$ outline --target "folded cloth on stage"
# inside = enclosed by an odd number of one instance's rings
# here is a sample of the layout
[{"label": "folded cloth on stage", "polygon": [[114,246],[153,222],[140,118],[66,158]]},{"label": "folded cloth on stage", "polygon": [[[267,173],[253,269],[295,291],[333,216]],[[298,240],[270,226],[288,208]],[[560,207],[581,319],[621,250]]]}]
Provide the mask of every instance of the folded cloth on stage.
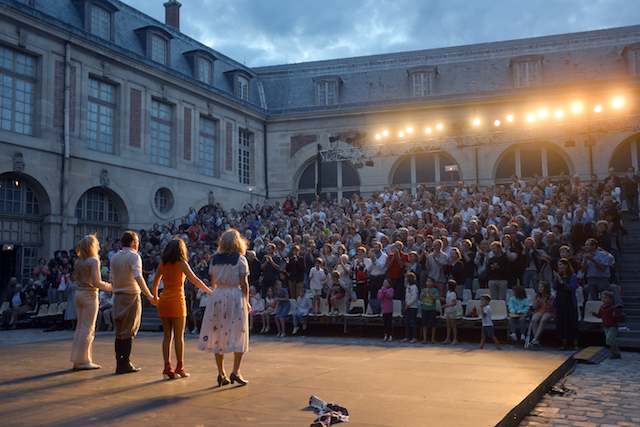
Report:
[{"label": "folded cloth on stage", "polygon": [[326,403],[316,396],[310,396],[309,404],[318,414],[316,420],[309,427],[324,427],[342,422],[349,422],[349,415],[347,409],[334,403]]}]

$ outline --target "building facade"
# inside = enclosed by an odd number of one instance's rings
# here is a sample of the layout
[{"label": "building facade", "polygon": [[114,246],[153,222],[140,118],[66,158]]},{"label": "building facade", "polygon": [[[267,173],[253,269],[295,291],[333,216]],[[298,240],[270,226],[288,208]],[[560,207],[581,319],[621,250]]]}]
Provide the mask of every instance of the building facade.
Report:
[{"label": "building facade", "polygon": [[[49,258],[56,249],[73,247],[81,236],[95,231],[100,239],[182,217],[190,206],[198,209],[217,202],[227,209],[263,201],[265,197],[280,200],[290,194],[299,199],[312,199],[319,189],[339,197],[369,193],[391,183],[413,190],[421,183],[432,189],[440,182],[477,182],[482,185],[509,180],[512,174],[555,176],[562,170],[585,179],[593,172],[603,176],[611,165],[620,171],[631,165],[638,167],[638,92],[640,88],[640,26],[485,44],[259,68],[250,68],[180,33],[179,2],[165,2],[166,22],[159,22],[117,0],[0,0],[0,73],[2,80],[0,127],[0,242],[5,248],[0,255],[0,279],[3,283],[12,275],[29,276],[39,257]],[[334,161],[318,162],[318,152],[332,152]]]}]

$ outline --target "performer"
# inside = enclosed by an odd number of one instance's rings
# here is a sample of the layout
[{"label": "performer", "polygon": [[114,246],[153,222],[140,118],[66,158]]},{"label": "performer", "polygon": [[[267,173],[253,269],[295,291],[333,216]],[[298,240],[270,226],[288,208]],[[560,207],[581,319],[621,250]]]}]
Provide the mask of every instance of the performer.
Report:
[{"label": "performer", "polygon": [[[190,376],[184,369],[184,333],[187,312],[184,289],[185,275],[191,282],[210,295],[213,291],[207,286],[195,275],[187,262],[187,249],[183,239],[175,238],[168,242],[162,254],[162,261],[157,269],[153,284],[153,294],[158,303],[158,314],[161,319],[164,331],[163,348],[163,354],[165,365],[163,376],[170,379]],[[173,338],[175,336],[175,350],[177,361],[176,368],[173,372],[170,359],[170,351]],[[160,299],[158,295],[158,286],[162,277],[164,286]]]},{"label": "performer", "polygon": [[72,345],[71,358],[74,370],[81,370],[100,369],[102,366],[92,363],[92,345],[94,338],[96,320],[99,308],[98,298],[100,289],[108,291],[112,290],[111,284],[101,280],[100,271],[100,262],[98,257],[99,243],[95,235],[86,235],[77,246],[77,252],[79,256],[75,264],[75,273],[77,286],[74,301],[68,301],[69,305],[75,303],[77,314],[77,324]]},{"label": "performer", "polygon": [[[217,252],[212,259],[209,271],[211,276],[211,285],[214,289],[209,299],[203,320],[198,349],[214,353],[219,374],[217,379],[219,386],[237,382],[242,386],[249,382],[243,379],[239,371],[243,355],[248,349],[248,314],[250,310],[248,287],[248,264],[245,256],[247,243],[236,229],[230,229],[221,236]],[[234,352],[234,368],[228,380],[224,368],[224,353]]]},{"label": "performer", "polygon": [[123,249],[113,256],[110,262],[111,270],[111,280],[113,288],[114,300],[112,311],[112,318],[115,334],[115,348],[117,364],[116,374],[137,372],[141,369],[133,366],[130,361],[133,338],[139,329],[142,310],[140,296],[141,290],[152,304],[156,306],[157,302],[150,292],[142,275],[142,264],[141,259],[137,251],[139,246],[139,239],[137,233],[127,230],[121,240]]}]

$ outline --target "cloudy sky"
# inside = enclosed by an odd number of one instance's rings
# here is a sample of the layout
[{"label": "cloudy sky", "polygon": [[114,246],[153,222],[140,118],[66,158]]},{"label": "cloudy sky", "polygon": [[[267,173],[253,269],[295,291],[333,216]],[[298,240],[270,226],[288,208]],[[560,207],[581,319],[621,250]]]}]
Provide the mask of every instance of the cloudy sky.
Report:
[{"label": "cloudy sky", "polygon": [[[592,30],[638,24],[640,20],[640,2],[634,0],[348,0],[178,0],[182,3],[181,14],[181,31],[226,55],[249,66],[261,66],[443,47]],[[164,22],[164,0],[123,0],[128,4],[157,19]]]}]

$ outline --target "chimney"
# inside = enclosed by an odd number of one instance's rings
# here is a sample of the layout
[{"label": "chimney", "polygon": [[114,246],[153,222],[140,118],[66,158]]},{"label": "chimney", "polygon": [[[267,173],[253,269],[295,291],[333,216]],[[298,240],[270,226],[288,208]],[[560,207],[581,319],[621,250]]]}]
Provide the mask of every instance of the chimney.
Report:
[{"label": "chimney", "polygon": [[179,10],[182,4],[175,0],[171,0],[163,4],[166,12],[165,17],[165,23],[174,27],[180,30],[180,15]]}]

